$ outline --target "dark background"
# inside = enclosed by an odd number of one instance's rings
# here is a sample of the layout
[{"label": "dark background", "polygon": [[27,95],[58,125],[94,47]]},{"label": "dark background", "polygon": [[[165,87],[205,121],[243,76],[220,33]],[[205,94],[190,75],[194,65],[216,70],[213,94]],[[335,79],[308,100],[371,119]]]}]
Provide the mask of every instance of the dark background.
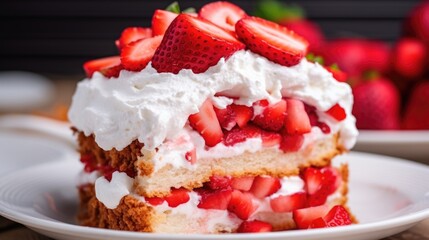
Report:
[{"label": "dark background", "polygon": [[[81,67],[83,62],[90,59],[117,54],[114,42],[126,26],[150,26],[150,21],[154,10],[158,8],[164,9],[172,0],[149,1],[137,0],[40,0],[36,1],[24,0],[13,1],[7,0],[0,3],[0,70],[26,70],[46,74],[75,75],[84,75]],[[415,0],[361,0],[357,1],[347,0],[290,0],[286,3],[297,3],[306,10],[308,18],[319,24],[329,39],[347,36],[362,37],[392,42],[398,37],[401,31],[401,22],[404,17],[419,1]],[[181,0],[180,4],[182,9],[193,6],[197,9],[209,1]],[[232,1],[251,14],[257,1]]]}]

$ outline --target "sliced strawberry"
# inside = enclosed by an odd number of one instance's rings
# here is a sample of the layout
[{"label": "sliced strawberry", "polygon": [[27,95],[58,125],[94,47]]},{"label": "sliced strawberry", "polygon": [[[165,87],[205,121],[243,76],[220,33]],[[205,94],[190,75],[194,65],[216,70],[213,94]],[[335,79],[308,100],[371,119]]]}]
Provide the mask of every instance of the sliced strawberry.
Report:
[{"label": "sliced strawberry", "polygon": [[311,131],[311,126],[309,117],[305,109],[305,106],[303,102],[299,100],[295,99],[288,99],[286,100],[287,104],[287,116],[285,119],[285,124],[286,130],[288,134],[303,134],[307,133]]},{"label": "sliced strawberry", "polygon": [[209,178],[209,182],[206,183],[206,184],[209,188],[213,190],[217,190],[224,189],[229,187],[231,183],[231,177],[225,176],[220,176],[214,175]]},{"label": "sliced strawberry", "polygon": [[[284,101],[283,99],[278,102],[272,105],[267,105],[269,106],[265,107],[262,113],[255,116],[253,120],[253,123],[259,126],[263,129],[270,131],[278,131],[283,127],[285,120],[287,108],[287,104],[285,100]],[[268,101],[264,100],[263,100],[256,103],[254,104],[260,107],[266,106]]]},{"label": "sliced strawberry", "polygon": [[199,203],[197,207],[205,209],[213,209],[226,210],[229,204],[231,198],[232,190],[230,189],[224,189],[226,190],[214,191],[204,191],[200,192],[201,198]]},{"label": "sliced strawberry", "polygon": [[306,55],[308,47],[308,42],[304,39],[285,27],[270,21],[255,17],[246,17],[236,22],[236,32],[239,37],[246,45],[250,50],[265,57],[274,62],[286,66],[292,66],[298,64],[305,55]]},{"label": "sliced strawberry", "polygon": [[282,136],[279,134],[274,132],[262,131],[261,137],[262,141],[262,146],[265,147],[270,147],[275,146],[280,144],[282,140]]},{"label": "sliced strawberry", "polygon": [[233,190],[227,209],[231,212],[236,214],[239,218],[243,220],[247,220],[252,214],[256,209],[254,205],[253,204],[251,195],[247,193],[242,193],[241,191],[237,190]]},{"label": "sliced strawberry", "polygon": [[199,17],[203,18],[230,32],[231,34],[235,34],[235,26],[236,22],[247,15],[244,10],[237,6],[231,3],[222,1],[217,1],[219,2],[214,2],[207,4],[202,7],[198,13]]},{"label": "sliced strawberry", "polygon": [[204,72],[210,67],[217,64],[222,57],[226,59],[238,50],[244,49],[244,45],[230,34],[224,30],[205,20],[186,14],[179,14],[179,16],[173,21],[168,29],[162,42],[156,52],[152,60],[152,66],[159,72],[168,72],[177,73],[183,69],[190,69],[195,73],[200,73]]},{"label": "sliced strawberry", "polygon": [[146,66],[151,60],[162,39],[162,36],[157,36],[155,37],[147,38],[135,41],[127,45],[122,49],[121,54],[121,62],[125,69],[132,71],[139,71],[146,67]]},{"label": "sliced strawberry", "polygon": [[118,77],[120,73],[124,68],[122,64],[114,66],[107,68],[101,69],[99,70],[101,74],[102,74],[106,77],[110,78],[111,77]]},{"label": "sliced strawberry", "polygon": [[331,130],[330,128],[326,123],[322,122],[317,122],[316,126],[320,128],[323,133],[328,134],[332,131]]},{"label": "sliced strawberry", "polygon": [[206,100],[200,108],[200,111],[197,113],[189,116],[189,121],[192,128],[199,132],[204,139],[207,146],[212,147],[219,143],[223,139],[223,134],[215,113],[213,106],[210,100]]},{"label": "sliced strawberry", "polygon": [[172,189],[170,195],[169,195],[163,198],[167,201],[167,202],[170,207],[176,207],[181,204],[188,202],[190,198],[187,190],[183,188],[178,188],[180,189]]},{"label": "sliced strawberry", "polygon": [[195,164],[197,160],[196,150],[195,146],[191,151],[187,152],[186,151],[185,158],[186,160],[192,164]]},{"label": "sliced strawberry", "polygon": [[232,178],[231,181],[231,186],[234,190],[235,189],[243,191],[248,191],[251,189],[254,179],[254,177],[241,177],[239,178]]},{"label": "sliced strawberry", "polygon": [[273,211],[276,212],[291,212],[298,209],[306,207],[307,194],[304,192],[298,192],[291,195],[285,195],[287,196],[282,195],[277,197],[270,200],[270,204]]},{"label": "sliced strawberry", "polygon": [[121,64],[121,60],[119,56],[110,56],[112,57],[108,57],[96,59],[88,61],[83,64],[83,68],[88,78],[91,78],[94,72],[98,71],[102,71],[113,67],[120,66]]},{"label": "sliced strawberry", "polygon": [[217,118],[222,128],[228,130],[228,131],[232,129],[236,124],[236,116],[235,112],[231,107],[230,105],[223,109],[219,109],[215,107],[214,108]]},{"label": "sliced strawberry", "polygon": [[264,198],[278,191],[281,187],[280,180],[277,178],[272,177],[268,176],[256,176],[254,180],[251,188],[249,192],[253,194],[255,197],[260,198]]},{"label": "sliced strawberry", "polygon": [[305,183],[305,188],[307,193],[311,195],[311,194],[315,194],[322,186],[323,182],[323,178],[324,178],[320,170],[320,169],[310,167],[305,169],[303,175],[303,179]]},{"label": "sliced strawberry", "polygon": [[338,121],[341,121],[345,119],[347,115],[346,114],[345,110],[338,104],[336,104],[328,110],[325,112],[327,113]]},{"label": "sliced strawberry", "polygon": [[155,36],[164,35],[166,31],[171,23],[178,15],[178,14],[169,11],[158,9],[154,12],[152,19],[152,30],[153,36]]},{"label": "sliced strawberry", "polygon": [[315,219],[322,217],[323,217],[330,211],[329,206],[325,205],[321,205],[321,206],[305,208],[298,209],[293,211],[293,218],[296,224],[299,229],[307,229]]},{"label": "sliced strawberry", "polygon": [[128,44],[141,39],[152,37],[152,29],[150,28],[136,27],[128,27],[123,30],[120,37],[116,42],[119,49],[121,49]]},{"label": "sliced strawberry", "polygon": [[339,82],[347,82],[348,76],[346,72],[340,70],[338,66],[339,65],[334,64],[332,65],[324,68],[327,70],[333,75],[334,79],[335,79]]},{"label": "sliced strawberry", "polygon": [[243,127],[246,125],[253,116],[253,108],[248,106],[232,104],[232,105],[229,106],[231,107],[235,114],[235,121],[238,126],[242,128]]},{"label": "sliced strawberry", "polygon": [[252,220],[254,221],[243,221],[240,225],[237,230],[238,233],[246,233],[265,232],[271,232],[272,230],[272,225],[266,222],[261,221],[257,220]]},{"label": "sliced strawberry", "polygon": [[258,128],[252,125],[247,125],[242,128],[238,128],[238,127],[232,129],[232,130],[225,133],[225,136],[223,141],[226,146],[232,146],[238,143],[246,141],[246,139],[251,138],[255,138],[261,136],[261,130]]},{"label": "sliced strawberry", "polygon": [[335,192],[341,183],[341,178],[338,172],[335,168],[327,167],[321,169],[311,168],[307,168],[304,173],[303,177],[308,195],[308,206],[317,206],[321,205],[325,203],[329,195]]},{"label": "sliced strawberry", "polygon": [[156,197],[145,197],[145,200],[150,204],[154,206],[160,205],[161,204],[165,201],[164,198]]},{"label": "sliced strawberry", "polygon": [[318,218],[312,221],[311,225],[308,227],[313,228],[321,228],[330,227],[343,226],[352,224],[349,213],[348,212],[344,207],[340,205],[336,205],[328,212],[326,216]]},{"label": "sliced strawberry", "polygon": [[299,150],[303,144],[304,140],[304,136],[302,135],[283,135],[282,138],[282,140],[279,147],[282,151],[287,152],[295,152]]}]

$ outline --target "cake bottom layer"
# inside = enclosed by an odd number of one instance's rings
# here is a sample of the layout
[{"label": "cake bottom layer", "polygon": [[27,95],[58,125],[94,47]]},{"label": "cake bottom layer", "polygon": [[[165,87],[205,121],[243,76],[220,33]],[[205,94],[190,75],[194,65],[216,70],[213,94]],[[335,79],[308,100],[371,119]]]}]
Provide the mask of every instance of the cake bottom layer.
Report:
[{"label": "cake bottom layer", "polygon": [[[146,232],[175,233],[229,233],[236,232],[238,228],[243,221],[237,215],[226,210],[208,209],[204,209],[197,207],[200,199],[195,191],[190,192],[190,199],[187,203],[172,208],[168,206],[166,202],[160,205],[153,205],[140,196],[135,194],[129,194],[122,198],[118,206],[114,209],[110,209],[97,199],[95,189],[93,184],[89,183],[79,187],[80,201],[80,209],[78,217],[80,224],[87,226],[119,230]],[[292,212],[274,212],[269,205],[260,202],[258,209],[250,216],[248,220],[260,220],[268,223],[272,226],[274,231],[288,230],[297,228]],[[347,202],[348,182],[348,172],[347,165],[342,165],[339,169],[342,180],[340,185],[335,192],[331,194],[323,205],[330,208],[336,205],[341,205],[345,206]]]}]

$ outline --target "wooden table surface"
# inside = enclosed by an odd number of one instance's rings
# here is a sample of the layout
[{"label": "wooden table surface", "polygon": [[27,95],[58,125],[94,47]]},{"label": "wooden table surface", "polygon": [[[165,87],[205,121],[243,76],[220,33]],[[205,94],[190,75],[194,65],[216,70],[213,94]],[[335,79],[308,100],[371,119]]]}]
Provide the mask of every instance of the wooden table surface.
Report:
[{"label": "wooden table surface", "polygon": [[[45,236],[39,234],[17,223],[11,221],[4,218],[0,217],[0,240],[45,240],[52,239]],[[55,101],[49,106],[45,106],[42,110],[48,113],[52,112],[55,107],[59,105],[63,105],[68,106],[70,102],[71,97],[73,93],[78,79],[74,78],[75,79],[71,79],[61,80],[55,81],[55,85],[57,90],[55,96]],[[390,237],[383,239],[386,240],[420,240],[429,239],[429,219],[426,219],[413,227],[406,231]]]}]

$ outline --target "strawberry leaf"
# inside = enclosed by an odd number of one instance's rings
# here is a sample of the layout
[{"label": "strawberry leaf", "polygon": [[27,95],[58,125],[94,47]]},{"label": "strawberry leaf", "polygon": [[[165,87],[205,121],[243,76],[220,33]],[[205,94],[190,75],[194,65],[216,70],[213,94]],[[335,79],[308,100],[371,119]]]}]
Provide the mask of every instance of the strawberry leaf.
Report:
[{"label": "strawberry leaf", "polygon": [[179,14],[180,12],[180,7],[177,1],[174,2],[167,6],[167,8],[165,10],[175,13]]}]

